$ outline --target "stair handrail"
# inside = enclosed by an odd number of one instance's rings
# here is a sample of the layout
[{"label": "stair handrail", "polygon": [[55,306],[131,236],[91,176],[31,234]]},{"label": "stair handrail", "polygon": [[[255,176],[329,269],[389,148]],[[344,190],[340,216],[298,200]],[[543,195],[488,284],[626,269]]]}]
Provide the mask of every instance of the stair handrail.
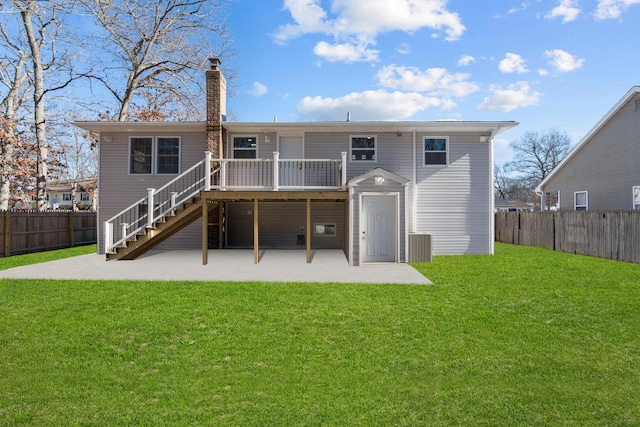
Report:
[{"label": "stair handrail", "polygon": [[[129,206],[104,222],[104,243],[105,253],[113,253],[117,247],[124,245],[127,241],[147,228],[152,227],[156,222],[161,221],[178,207],[210,186],[211,174],[215,173],[211,169],[211,156],[210,152],[205,152],[205,158],[177,176],[158,189],[148,189],[148,195]],[[210,179],[205,179],[208,173]]]}]

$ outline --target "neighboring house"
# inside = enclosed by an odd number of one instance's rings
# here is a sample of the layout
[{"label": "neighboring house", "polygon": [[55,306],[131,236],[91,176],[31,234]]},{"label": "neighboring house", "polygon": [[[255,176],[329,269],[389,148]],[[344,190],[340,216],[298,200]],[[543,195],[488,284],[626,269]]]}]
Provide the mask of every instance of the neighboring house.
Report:
[{"label": "neighboring house", "polygon": [[[203,248],[203,263],[207,262],[207,248],[253,248],[257,262],[259,248],[306,248],[309,263],[311,249],[342,249],[351,265],[373,262],[405,262],[409,260],[409,242],[414,233],[431,234],[434,254],[493,253],[493,136],[518,125],[512,121],[488,122],[405,122],[391,121],[369,122],[225,122],[226,86],[216,60],[212,60],[212,67],[207,73],[207,122],[79,122],[75,125],[99,135],[99,251],[114,259],[133,259],[159,241],[164,249]],[[147,216],[151,205],[154,216]]]},{"label": "neighboring house", "polygon": [[495,212],[507,212],[530,211],[534,211],[534,204],[517,199],[496,199],[494,203],[495,208]]},{"label": "neighboring house", "polygon": [[[55,180],[46,182],[47,196],[47,208],[52,209],[73,209],[73,186],[74,182],[71,180]],[[81,209],[90,209],[93,205],[93,190],[96,186],[96,178],[92,179],[84,179],[76,181],[75,201],[77,206]]]},{"label": "neighboring house", "polygon": [[558,199],[557,210],[619,210],[640,209],[640,86],[634,86],[589,132],[571,151],[567,156],[537,187],[536,191],[542,198],[542,209],[548,209],[551,196]]}]

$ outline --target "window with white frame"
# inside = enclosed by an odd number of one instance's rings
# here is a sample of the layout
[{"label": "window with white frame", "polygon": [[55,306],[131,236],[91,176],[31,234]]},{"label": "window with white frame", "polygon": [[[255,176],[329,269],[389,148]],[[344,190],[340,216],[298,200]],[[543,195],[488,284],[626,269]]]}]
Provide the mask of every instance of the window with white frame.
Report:
[{"label": "window with white frame", "polygon": [[574,193],[574,209],[577,211],[584,211],[588,210],[588,192],[586,191],[579,191]]},{"label": "window with white frame", "polygon": [[157,174],[178,174],[179,170],[180,150],[180,138],[176,137],[156,137],[157,153]]},{"label": "window with white frame", "polygon": [[63,201],[71,201],[71,193],[63,193]]},{"label": "window with white frame", "polygon": [[89,194],[85,193],[81,193],[80,195],[80,199],[82,202],[86,202],[90,201],[90,199]]},{"label": "window with white frame", "polygon": [[424,165],[428,166],[433,165],[448,165],[448,138],[444,137],[424,137]]},{"label": "window with white frame", "polygon": [[640,210],[640,186],[634,186],[633,189],[633,209],[636,210]]},{"label": "window with white frame", "polygon": [[129,174],[178,174],[180,171],[180,137],[131,137],[129,143]]},{"label": "window with white frame", "polygon": [[232,147],[234,159],[257,159],[257,136],[238,136],[233,138],[233,147]]},{"label": "window with white frame", "polygon": [[376,136],[368,135],[357,136],[350,136],[350,157],[351,161],[365,161],[376,162],[377,139]]}]

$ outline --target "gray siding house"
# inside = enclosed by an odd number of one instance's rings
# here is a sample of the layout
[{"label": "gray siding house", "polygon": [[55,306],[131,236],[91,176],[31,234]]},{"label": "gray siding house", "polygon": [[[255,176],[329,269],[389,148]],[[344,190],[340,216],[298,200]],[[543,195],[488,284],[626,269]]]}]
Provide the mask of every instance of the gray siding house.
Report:
[{"label": "gray siding house", "polygon": [[394,121],[384,122],[228,122],[224,120],[226,105],[225,80],[215,59],[207,74],[207,120],[203,122],[166,122],[162,123],[124,122],[76,122],[77,126],[99,135],[99,253],[106,253],[108,259],[132,259],[152,246],[165,249],[203,249],[203,263],[207,263],[208,249],[252,248],[256,254],[259,248],[306,248],[308,263],[311,249],[341,249],[352,266],[372,262],[407,262],[410,235],[431,234],[433,254],[493,254],[493,168],[492,137],[517,125],[513,122]]},{"label": "gray siding house", "polygon": [[[640,209],[640,86],[634,86],[595,126],[572,150],[567,156],[537,187],[536,191],[542,198],[542,209],[554,208],[561,210],[619,210]],[[558,206],[549,206],[550,195],[557,196]]]}]

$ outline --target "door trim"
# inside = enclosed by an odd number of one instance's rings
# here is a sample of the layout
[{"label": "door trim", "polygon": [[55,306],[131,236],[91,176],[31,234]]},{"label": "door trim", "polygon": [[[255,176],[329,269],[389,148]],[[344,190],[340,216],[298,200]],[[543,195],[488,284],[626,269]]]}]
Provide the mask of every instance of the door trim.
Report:
[{"label": "door trim", "polygon": [[359,243],[358,246],[358,257],[359,265],[373,263],[378,263],[376,262],[369,262],[363,261],[363,256],[365,248],[360,237],[365,225],[364,223],[365,219],[363,214],[364,212],[364,199],[368,197],[393,197],[394,208],[393,211],[394,215],[393,222],[393,249],[394,253],[393,260],[387,262],[399,262],[400,229],[399,225],[400,211],[399,200],[400,192],[361,192],[359,195],[358,205],[359,203],[359,220],[357,238]]}]

